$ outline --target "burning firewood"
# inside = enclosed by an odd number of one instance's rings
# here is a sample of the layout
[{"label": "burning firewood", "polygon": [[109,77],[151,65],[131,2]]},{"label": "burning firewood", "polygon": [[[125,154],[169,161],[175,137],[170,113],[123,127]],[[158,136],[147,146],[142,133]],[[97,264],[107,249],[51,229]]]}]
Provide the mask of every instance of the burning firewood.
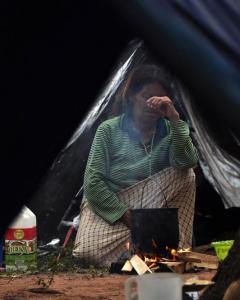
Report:
[{"label": "burning firewood", "polygon": [[186,252],[178,252],[177,255],[180,261],[181,260],[186,262],[190,262],[193,267],[195,267],[206,268],[215,270],[218,269],[219,262],[217,257],[216,256],[199,253],[197,252],[188,251]]},{"label": "burning firewood", "polygon": [[152,263],[148,266],[151,270],[158,265],[156,263],[155,261],[154,263]]},{"label": "burning firewood", "polygon": [[156,271],[160,269],[160,268],[157,264],[156,266],[151,268],[152,271]]},{"label": "burning firewood", "polygon": [[147,272],[153,273],[152,272],[145,262],[137,255],[133,255],[131,259],[130,258],[130,262],[133,267],[139,275],[141,275]]},{"label": "burning firewood", "polygon": [[130,261],[128,260],[127,260],[121,270],[122,271],[131,272],[133,268],[133,267]]},{"label": "burning firewood", "polygon": [[126,260],[121,270],[125,272],[130,272],[134,269],[139,275],[143,274],[147,272],[152,273],[152,272],[171,271],[179,274],[190,271],[195,268],[205,268],[214,270],[218,268],[218,260],[216,256],[210,255],[205,254],[191,251],[191,248],[187,249],[183,249],[177,250],[166,247],[160,250],[156,242],[152,240],[153,249],[154,249],[153,253],[143,253],[139,252],[137,248],[133,248],[133,246],[129,241],[126,245],[127,251],[130,255]]}]

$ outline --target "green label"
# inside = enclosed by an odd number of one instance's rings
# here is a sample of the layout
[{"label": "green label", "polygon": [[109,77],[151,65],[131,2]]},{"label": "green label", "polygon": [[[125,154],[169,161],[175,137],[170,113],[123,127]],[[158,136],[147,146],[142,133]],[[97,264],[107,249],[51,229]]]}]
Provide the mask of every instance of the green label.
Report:
[{"label": "green label", "polygon": [[36,252],[37,246],[36,239],[32,240],[28,240],[30,241],[24,240],[19,241],[17,240],[5,240],[5,260],[6,270],[9,271],[26,271],[32,269],[36,269],[37,267],[37,257]]}]

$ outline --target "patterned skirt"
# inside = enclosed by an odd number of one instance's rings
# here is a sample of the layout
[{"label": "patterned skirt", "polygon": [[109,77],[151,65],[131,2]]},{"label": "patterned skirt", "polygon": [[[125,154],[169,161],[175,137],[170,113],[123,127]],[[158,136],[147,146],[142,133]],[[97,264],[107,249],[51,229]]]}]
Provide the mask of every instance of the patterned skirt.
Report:
[{"label": "patterned skirt", "polygon": [[[192,237],[195,199],[195,174],[192,169],[184,170],[178,170],[171,167],[163,170],[146,179],[141,181],[130,187],[121,191],[117,194],[120,200],[126,203],[130,209],[145,208],[162,208],[166,207],[173,208],[178,208],[179,228],[179,248],[186,248],[192,246]],[[93,212],[87,201],[84,201],[81,206],[80,218],[80,222],[73,250],[73,256],[79,259],[85,264],[99,266],[110,266],[111,263],[117,260],[126,249],[126,243],[131,240],[130,231],[122,222],[118,221],[111,225]]]}]

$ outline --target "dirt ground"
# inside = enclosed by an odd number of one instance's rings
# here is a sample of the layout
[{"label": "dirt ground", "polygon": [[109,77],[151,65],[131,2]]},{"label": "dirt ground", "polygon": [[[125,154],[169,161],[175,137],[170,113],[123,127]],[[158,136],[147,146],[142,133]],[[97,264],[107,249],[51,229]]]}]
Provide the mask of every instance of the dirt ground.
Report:
[{"label": "dirt ground", "polygon": [[[37,299],[47,299],[51,300],[60,299],[68,300],[69,299],[92,300],[110,300],[114,299],[119,300],[124,300],[124,283],[129,276],[123,275],[118,275],[96,276],[64,273],[54,275],[54,280],[49,289],[43,290],[38,283],[40,278],[46,280],[48,279],[47,275],[35,275],[11,277],[9,276],[0,277],[0,300],[14,300]],[[211,280],[215,273],[215,271],[205,272],[190,274],[183,274],[183,280],[193,276],[198,276],[199,279]]]}]

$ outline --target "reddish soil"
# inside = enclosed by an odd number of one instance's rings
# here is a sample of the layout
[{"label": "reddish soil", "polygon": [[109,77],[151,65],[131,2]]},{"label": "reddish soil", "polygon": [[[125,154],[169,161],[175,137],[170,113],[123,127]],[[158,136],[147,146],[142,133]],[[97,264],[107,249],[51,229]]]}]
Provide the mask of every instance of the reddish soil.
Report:
[{"label": "reddish soil", "polygon": [[[60,299],[68,300],[69,299],[92,300],[110,300],[115,299],[120,300],[124,300],[124,283],[129,276],[121,275],[111,275],[100,277],[95,277],[77,274],[61,274],[54,275],[54,281],[50,287],[48,292],[58,292],[58,294],[50,293],[36,293],[29,291],[36,288],[38,292],[41,292],[42,290],[38,284],[38,278],[47,279],[47,275],[32,275],[13,278],[9,277],[0,277],[0,299],[3,300],[47,299],[51,300]],[[210,272],[206,272],[191,274],[186,274],[182,275],[184,279],[194,276],[198,276],[201,279],[211,280],[215,273],[214,271]]]}]

